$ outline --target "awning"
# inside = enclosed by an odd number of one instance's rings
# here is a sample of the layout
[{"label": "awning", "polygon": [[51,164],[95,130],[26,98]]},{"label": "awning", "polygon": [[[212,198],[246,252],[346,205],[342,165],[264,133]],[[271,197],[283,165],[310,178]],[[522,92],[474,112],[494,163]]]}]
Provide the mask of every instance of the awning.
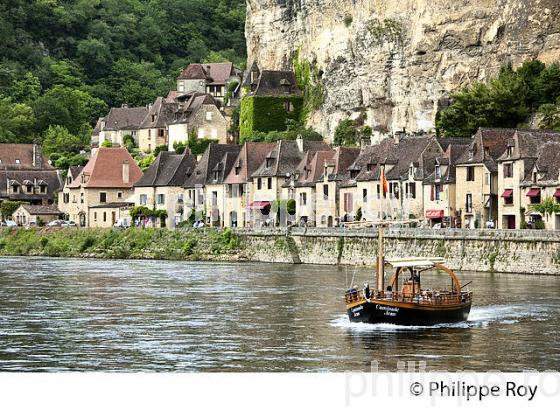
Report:
[{"label": "awning", "polygon": [[531,198],[540,196],[541,192],[541,189],[539,188],[533,188],[529,190],[527,194],[527,197],[531,197]]},{"label": "awning", "polygon": [[559,198],[560,198],[560,189],[557,189],[553,195],[554,197]]},{"label": "awning", "polygon": [[513,190],[511,189],[506,189],[501,196],[503,198],[511,198],[513,195]]},{"label": "awning", "polygon": [[267,201],[256,201],[252,203],[249,206],[250,209],[254,209],[261,210],[271,205],[271,202]]},{"label": "awning", "polygon": [[444,210],[427,210],[425,215],[427,219],[438,219],[443,218],[444,214]]}]

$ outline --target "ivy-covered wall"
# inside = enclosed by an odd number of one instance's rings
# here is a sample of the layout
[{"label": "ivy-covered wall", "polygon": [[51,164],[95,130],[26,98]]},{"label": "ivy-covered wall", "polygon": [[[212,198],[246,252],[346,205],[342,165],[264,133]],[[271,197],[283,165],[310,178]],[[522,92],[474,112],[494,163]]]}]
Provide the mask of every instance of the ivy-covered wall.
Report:
[{"label": "ivy-covered wall", "polygon": [[[300,121],[303,104],[303,97],[294,95],[287,96],[247,96],[243,98],[241,102],[240,123],[240,138],[250,137],[254,132],[282,131],[286,130],[286,120],[291,119],[296,121]],[[286,101],[292,102],[293,110],[289,113],[284,106]]]}]

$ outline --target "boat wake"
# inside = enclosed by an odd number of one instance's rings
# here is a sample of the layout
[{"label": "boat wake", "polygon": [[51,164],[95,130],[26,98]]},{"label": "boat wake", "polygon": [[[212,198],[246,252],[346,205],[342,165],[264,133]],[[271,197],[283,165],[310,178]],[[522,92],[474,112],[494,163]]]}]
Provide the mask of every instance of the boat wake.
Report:
[{"label": "boat wake", "polygon": [[487,306],[473,307],[467,321],[456,323],[446,323],[430,326],[407,326],[383,323],[378,324],[356,323],[350,322],[346,314],[342,315],[331,321],[333,327],[349,329],[353,331],[364,332],[378,331],[393,332],[413,331],[435,329],[470,328],[487,327],[490,323],[514,324],[525,318],[529,318],[532,320],[547,320],[548,314],[548,307],[536,305],[531,306],[523,305],[489,305]]}]

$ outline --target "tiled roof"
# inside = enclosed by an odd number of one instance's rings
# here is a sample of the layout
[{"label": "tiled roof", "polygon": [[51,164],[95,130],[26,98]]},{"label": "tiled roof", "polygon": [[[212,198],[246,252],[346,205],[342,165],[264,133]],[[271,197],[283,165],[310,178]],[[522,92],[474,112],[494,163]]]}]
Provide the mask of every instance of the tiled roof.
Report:
[{"label": "tiled roof", "polygon": [[260,165],[251,175],[251,177],[258,177],[281,176],[286,177],[296,171],[298,166],[304,157],[304,153],[312,153],[323,150],[328,150],[330,146],[322,141],[303,141],[303,151],[299,150],[297,141],[283,140],[277,142],[275,148],[267,154],[264,161]]},{"label": "tiled roof", "polygon": [[105,203],[92,206],[89,206],[90,209],[96,209],[107,208],[111,209],[118,208],[123,208],[132,207],[134,204],[134,202],[111,202],[109,203]]},{"label": "tiled roof", "polygon": [[183,103],[179,104],[177,109],[174,115],[174,119],[170,120],[169,123],[177,124],[181,124],[188,123],[192,120],[192,115],[198,111],[198,109],[204,105],[217,105],[216,101],[211,95],[203,93],[194,93],[186,95],[187,99]]},{"label": "tiled roof", "polygon": [[497,160],[505,152],[508,142],[517,131],[514,129],[484,128],[480,128],[474,136],[470,145],[460,157],[457,162],[457,165],[479,164],[483,162],[491,172],[497,172]]},{"label": "tiled roof", "polygon": [[139,128],[143,129],[156,128],[164,128],[169,122],[173,121],[175,116],[175,112],[178,108],[178,103],[171,103],[167,102],[163,97],[157,97],[153,105],[150,107],[148,112],[141,124]]},{"label": "tiled roof", "polygon": [[71,175],[72,179],[76,179],[84,167],[82,166],[70,166],[69,169],[69,174]]},{"label": "tiled roof", "polygon": [[93,137],[94,136],[99,136],[99,134],[101,130],[103,121],[105,120],[105,117],[99,117],[92,132]]},{"label": "tiled roof", "polygon": [[[560,181],[560,142],[554,142],[548,141],[540,147],[539,155],[536,161],[536,165],[539,175],[539,183],[544,184],[552,184],[557,185]],[[526,178],[525,182],[530,182],[530,177]],[[530,167],[528,171],[532,171],[533,167]]]},{"label": "tiled roof", "polygon": [[263,70],[260,74],[253,95],[263,96],[278,95],[301,95],[302,93],[297,85],[295,75],[292,71],[283,71]]},{"label": "tiled roof", "polygon": [[[445,144],[441,144],[441,140],[438,140],[442,146],[446,146],[444,155],[436,157],[432,161],[437,161],[443,170],[440,180],[445,184],[455,183],[456,174],[456,163],[457,161],[469,147],[471,140],[462,138],[445,138]],[[433,166],[434,172],[429,173],[424,179],[423,184],[429,184],[435,182],[435,166]]]},{"label": "tiled roof", "polygon": [[238,155],[241,148],[239,145],[221,144],[215,144],[211,143],[207,148],[191,175],[187,180],[184,185],[185,188],[193,188],[198,185],[202,185],[203,186],[212,183],[212,172],[216,165],[222,161],[226,153],[230,153],[234,156]]},{"label": "tiled roof", "polygon": [[32,205],[24,204],[22,205],[21,205],[24,209],[32,215],[57,215],[62,214],[56,205]]},{"label": "tiled roof", "polygon": [[[61,190],[62,184],[59,173],[56,169],[43,170],[37,169],[9,170],[0,168],[0,197],[9,198],[12,200],[38,200],[47,198],[52,199],[55,193]],[[15,194],[8,192],[7,188],[12,185],[12,181],[18,182],[16,184],[22,185],[25,180],[32,182],[38,186],[46,184],[47,188],[47,192],[42,194],[40,192],[33,194],[22,193],[20,194]]]},{"label": "tiled roof", "polygon": [[[142,177],[142,171],[126,149],[124,148],[99,148],[93,154],[90,160],[83,169],[79,176],[68,186],[71,188],[78,188],[83,185],[86,188],[132,188],[135,183]],[[123,165],[126,161],[129,166],[129,178],[127,183],[123,178]],[[81,175],[85,175],[86,181],[84,184],[81,183]]]},{"label": "tiled roof", "polygon": [[172,186],[182,186],[195,168],[196,164],[196,159],[187,148],[183,154],[176,154],[172,152],[164,151],[160,152],[151,166],[147,169],[142,177],[134,186],[139,187]]},{"label": "tiled roof", "polygon": [[[13,169],[17,170],[24,169],[55,169],[48,162],[46,157],[41,152],[41,146],[32,144],[0,144],[0,168],[5,169]],[[41,159],[40,163],[33,163],[34,154],[39,156],[37,157]]]},{"label": "tiled roof", "polygon": [[336,147],[334,156],[332,160],[332,164],[334,165],[333,173],[328,176],[329,180],[333,180],[338,181],[342,180],[347,171],[348,167],[354,163],[358,157],[360,153],[360,148]]},{"label": "tiled roof", "polygon": [[332,161],[335,154],[335,150],[330,150],[326,151],[318,151],[306,157],[300,164],[297,171],[300,174],[294,186],[315,186],[316,182],[324,175],[324,169],[326,161]]},{"label": "tiled roof", "polygon": [[204,80],[213,85],[224,85],[231,76],[233,71],[233,65],[230,61],[226,63],[218,63],[200,64],[196,63],[190,64],[181,72],[178,78],[180,80],[194,80],[192,79]]},{"label": "tiled roof", "polygon": [[[276,143],[265,143],[247,142],[242,146],[241,150],[224,182],[228,184],[233,184],[246,183],[250,177],[265,159],[266,155],[276,147]],[[235,168],[239,165],[239,173],[235,175]]]},{"label": "tiled roof", "polygon": [[132,108],[126,107],[121,107],[119,108],[111,108],[106,118],[104,130],[106,131],[129,130],[137,130],[147,115],[148,111],[147,107],[136,107]]}]

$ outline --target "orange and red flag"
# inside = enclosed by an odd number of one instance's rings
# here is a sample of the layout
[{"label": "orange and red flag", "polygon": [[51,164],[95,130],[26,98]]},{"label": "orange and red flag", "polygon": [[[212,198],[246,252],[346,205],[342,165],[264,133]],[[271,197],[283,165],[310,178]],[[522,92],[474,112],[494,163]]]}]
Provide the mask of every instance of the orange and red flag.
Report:
[{"label": "orange and red flag", "polygon": [[388,193],[388,184],[385,173],[385,169],[384,165],[381,169],[381,172],[380,179],[383,191],[384,194]]}]

